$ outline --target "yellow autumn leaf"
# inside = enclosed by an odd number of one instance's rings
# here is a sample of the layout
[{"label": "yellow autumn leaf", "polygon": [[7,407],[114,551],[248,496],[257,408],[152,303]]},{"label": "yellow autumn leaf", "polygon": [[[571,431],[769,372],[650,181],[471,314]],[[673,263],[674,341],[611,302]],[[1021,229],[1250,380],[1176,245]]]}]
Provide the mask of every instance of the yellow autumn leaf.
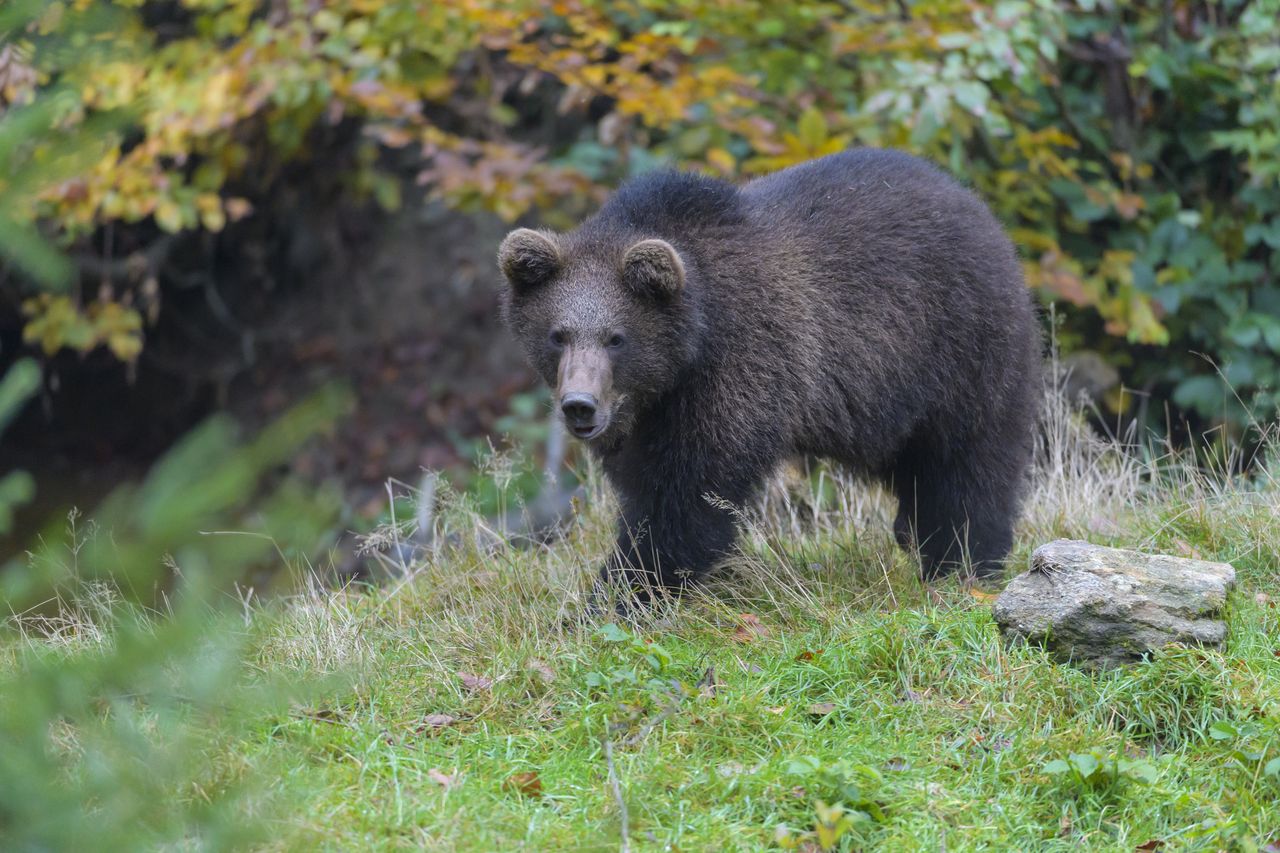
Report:
[{"label": "yellow autumn leaf", "polygon": [[177,233],[183,229],[183,218],[181,208],[170,198],[163,198],[157,202],[154,215],[157,224],[161,229],[170,233]]}]

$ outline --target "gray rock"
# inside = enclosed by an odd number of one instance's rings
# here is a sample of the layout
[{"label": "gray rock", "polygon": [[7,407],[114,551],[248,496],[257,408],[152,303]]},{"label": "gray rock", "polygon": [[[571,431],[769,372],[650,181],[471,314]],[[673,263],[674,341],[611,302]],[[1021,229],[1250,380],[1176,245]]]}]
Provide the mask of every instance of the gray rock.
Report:
[{"label": "gray rock", "polygon": [[1037,548],[1032,557],[1030,570],[1014,578],[994,604],[994,616],[1004,636],[1043,644],[1060,660],[1099,666],[1110,666],[1135,660],[1147,652],[1170,643],[1215,646],[1224,641],[1227,627],[1219,617],[1230,589],[1235,585],[1235,570],[1228,564],[1109,548],[1073,540],[1057,540]]}]

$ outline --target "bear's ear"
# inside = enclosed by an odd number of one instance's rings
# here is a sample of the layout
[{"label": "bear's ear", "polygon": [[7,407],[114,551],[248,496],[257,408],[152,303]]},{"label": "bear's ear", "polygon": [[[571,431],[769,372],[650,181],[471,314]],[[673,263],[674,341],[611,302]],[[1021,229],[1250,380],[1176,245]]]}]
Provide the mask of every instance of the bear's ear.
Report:
[{"label": "bear's ear", "polygon": [[676,250],[668,243],[659,239],[645,239],[631,246],[624,255],[622,277],[625,285],[635,293],[652,298],[669,298],[679,292],[686,282],[684,266]]},{"label": "bear's ear", "polygon": [[562,263],[559,249],[551,237],[545,233],[525,228],[521,228],[511,232],[503,241],[498,252],[499,266],[514,290],[519,291],[535,287],[551,279],[560,269]]}]

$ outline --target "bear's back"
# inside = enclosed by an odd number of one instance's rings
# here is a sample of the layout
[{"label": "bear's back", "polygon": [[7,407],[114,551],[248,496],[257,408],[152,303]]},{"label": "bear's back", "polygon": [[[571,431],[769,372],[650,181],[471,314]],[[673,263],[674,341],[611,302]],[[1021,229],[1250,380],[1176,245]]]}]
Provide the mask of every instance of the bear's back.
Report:
[{"label": "bear's back", "polygon": [[700,174],[663,170],[643,174],[624,183],[608,200],[587,225],[597,228],[621,229],[636,233],[673,238],[692,230],[743,226],[746,210],[740,190],[731,184]]},{"label": "bear's back", "polygon": [[929,264],[944,261],[950,265],[973,256],[975,252],[1013,259],[1012,249],[1002,229],[984,203],[945,172],[926,161],[903,152],[862,147],[817,159],[751,181],[741,191],[742,200],[760,227],[783,240],[800,240],[821,253],[869,264],[891,257],[898,264],[910,264],[913,259]]}]

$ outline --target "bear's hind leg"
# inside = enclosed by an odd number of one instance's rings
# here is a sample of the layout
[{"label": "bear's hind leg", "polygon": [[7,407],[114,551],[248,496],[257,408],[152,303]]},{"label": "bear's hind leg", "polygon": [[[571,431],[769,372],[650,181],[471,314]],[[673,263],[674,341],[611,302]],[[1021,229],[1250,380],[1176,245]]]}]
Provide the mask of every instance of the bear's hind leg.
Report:
[{"label": "bear's hind leg", "polygon": [[1016,445],[1002,448],[989,442],[985,452],[979,447],[952,449],[946,453],[916,447],[903,454],[894,473],[893,488],[900,504],[894,525],[895,537],[901,546],[919,548],[923,576],[928,580],[968,565],[979,578],[998,574],[1011,547],[1028,452]]}]

